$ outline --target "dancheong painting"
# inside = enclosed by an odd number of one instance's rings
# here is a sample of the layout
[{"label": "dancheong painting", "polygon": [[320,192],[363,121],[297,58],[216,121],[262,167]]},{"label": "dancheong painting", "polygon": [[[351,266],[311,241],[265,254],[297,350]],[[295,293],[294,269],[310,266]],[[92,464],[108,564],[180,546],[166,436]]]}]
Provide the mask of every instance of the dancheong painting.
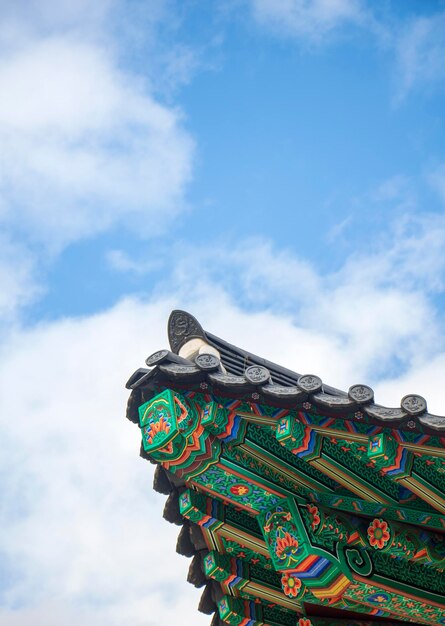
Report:
[{"label": "dancheong painting", "polygon": [[395,409],[376,404],[372,388],[364,384],[353,384],[347,392],[330,387],[314,374],[302,375],[250,353],[206,331],[193,316],[183,311],[173,311],[168,322],[169,349],[157,350],[130,378],[126,386],[131,389],[127,417],[141,427],[141,456],[156,464],[154,488],[167,496],[164,518],[181,526],[177,550],[191,559],[189,581],[203,589],[199,610],[211,615],[212,626],[232,625],[245,626],[369,626],[381,624],[445,624],[445,418],[429,414],[424,397],[408,394]]}]

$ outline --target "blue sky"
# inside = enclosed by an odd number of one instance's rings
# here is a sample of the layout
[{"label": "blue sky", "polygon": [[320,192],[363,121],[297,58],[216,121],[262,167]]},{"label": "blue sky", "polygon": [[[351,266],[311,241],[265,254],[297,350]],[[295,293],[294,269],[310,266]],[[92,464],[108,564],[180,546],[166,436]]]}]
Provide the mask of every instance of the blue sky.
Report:
[{"label": "blue sky", "polygon": [[[251,236],[265,238],[307,260],[324,273],[340,268],[351,252],[375,246],[401,215],[440,212],[443,202],[435,176],[443,182],[443,69],[440,61],[443,50],[441,2],[380,3],[372,7],[357,3],[327,3],[326,15],[317,26],[308,8],[302,10],[308,25],[292,24],[292,3],[284,3],[273,13],[275,3],[194,3],[132,3],[104,7],[100,27],[114,43],[109,79],[138,81],[143,93],[176,118],[171,138],[182,162],[165,164],[176,169],[165,176],[162,198],[146,196],[141,179],[132,181],[140,193],[127,212],[125,194],[114,203],[111,188],[97,195],[88,187],[78,200],[90,213],[111,213],[105,224],[85,224],[80,232],[70,233],[65,213],[78,210],[67,191],[57,190],[60,202],[51,211],[63,244],[48,258],[31,228],[25,236],[33,251],[45,295],[25,311],[28,320],[87,313],[113,304],[119,296],[136,291],[148,292],[164,270],[161,260],[150,277],[119,274],[109,256],[111,250],[134,260],[165,255],[177,241],[199,246],[201,238],[229,244]],[[135,112],[122,129],[114,119],[99,140],[105,153],[103,167],[107,170],[107,153],[117,151],[116,159],[137,159],[129,139],[112,146],[115,135],[137,124]],[[89,125],[88,116],[101,113],[94,105],[85,108],[77,136],[88,151],[88,141],[82,134]],[[62,136],[73,120],[66,114],[56,130]],[[20,214],[21,191],[13,186],[12,201]],[[175,215],[160,226],[158,212]],[[51,30],[59,38],[59,23]],[[54,181],[48,181],[50,195]]]},{"label": "blue sky", "polygon": [[[0,6],[0,318],[1,418],[0,486],[6,495],[0,515],[4,532],[0,576],[0,624],[23,624],[112,626],[131,621],[137,626],[172,624],[181,616],[184,624],[209,623],[196,612],[197,594],[185,583],[187,562],[174,554],[176,529],[161,521],[162,499],[150,491],[151,467],[138,458],[138,433],[123,421],[126,393],[122,384],[150,353],[166,344],[166,318],[173,307],[188,308],[204,327],[250,350],[344,388],[361,381],[375,386],[377,400],[395,406],[406,392],[423,393],[432,411],[445,414],[440,390],[445,373],[444,292],[445,260],[445,2],[424,0],[225,0],[214,2],[153,0],[27,1]],[[165,602],[173,585],[176,602]]]}]

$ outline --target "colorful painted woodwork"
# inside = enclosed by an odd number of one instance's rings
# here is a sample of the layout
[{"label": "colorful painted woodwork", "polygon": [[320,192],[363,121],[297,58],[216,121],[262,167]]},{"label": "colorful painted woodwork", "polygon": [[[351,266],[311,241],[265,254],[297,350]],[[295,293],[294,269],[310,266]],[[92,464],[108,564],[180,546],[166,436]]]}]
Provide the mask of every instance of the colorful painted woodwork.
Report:
[{"label": "colorful painted woodwork", "polygon": [[[217,624],[289,626],[363,626],[377,624],[445,624],[445,419],[428,415],[424,399],[416,396],[405,396],[399,410],[374,405],[373,391],[365,385],[353,385],[347,394],[323,386],[319,377],[297,375],[242,351],[203,331],[196,319],[183,312],[174,312],[169,324],[172,352],[159,351],[147,359],[153,370],[137,370],[127,385],[132,389],[127,416],[141,426],[142,454],[162,467],[167,485],[176,494],[179,517],[203,540],[191,550],[200,553],[200,571],[213,595]],[[181,357],[181,347],[197,338],[200,351],[194,360]]]}]

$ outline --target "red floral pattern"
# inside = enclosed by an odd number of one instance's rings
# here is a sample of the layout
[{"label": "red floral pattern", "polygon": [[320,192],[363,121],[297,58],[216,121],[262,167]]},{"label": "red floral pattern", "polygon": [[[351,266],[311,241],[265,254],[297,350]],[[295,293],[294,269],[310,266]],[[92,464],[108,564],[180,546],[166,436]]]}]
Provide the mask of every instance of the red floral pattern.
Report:
[{"label": "red floral pattern", "polygon": [[321,519],[320,516],[318,507],[312,504],[308,504],[307,507],[312,519],[311,523],[311,527],[314,532],[317,529],[320,524]]},{"label": "red floral pattern", "polygon": [[387,522],[381,519],[375,518],[368,528],[367,532],[368,538],[370,545],[376,549],[383,549],[387,544],[390,538],[390,533],[389,528]]},{"label": "red floral pattern", "polygon": [[251,488],[249,486],[239,483],[241,484],[236,484],[231,486],[230,489],[230,493],[238,497],[247,495],[251,492]]},{"label": "red floral pattern", "polygon": [[290,574],[286,573],[282,575],[281,582],[283,589],[285,595],[291,597],[297,597],[300,591],[302,584],[300,579]]},{"label": "red floral pattern", "polygon": [[298,621],[297,626],[312,626],[312,623],[310,619],[306,618],[300,618]]},{"label": "red floral pattern", "polygon": [[279,559],[290,556],[297,553],[299,544],[296,538],[289,534],[291,533],[286,532],[283,537],[278,537],[275,549],[275,553]]}]

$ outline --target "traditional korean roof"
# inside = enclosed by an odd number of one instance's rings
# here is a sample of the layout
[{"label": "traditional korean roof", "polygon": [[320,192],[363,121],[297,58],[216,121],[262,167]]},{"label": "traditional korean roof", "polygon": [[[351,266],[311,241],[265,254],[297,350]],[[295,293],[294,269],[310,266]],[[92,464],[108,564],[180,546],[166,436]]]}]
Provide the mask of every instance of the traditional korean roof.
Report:
[{"label": "traditional korean roof", "polygon": [[287,626],[368,625],[380,623],[445,624],[445,418],[428,413],[425,398],[412,394],[404,397],[397,409],[375,404],[373,390],[365,384],[352,384],[347,393],[324,384],[317,375],[302,375],[240,349],[204,330],[194,317],[183,311],[173,311],[168,321],[169,350],[161,349],[147,357],[148,368],[139,368],[126,383],[131,392],[126,416],[141,427],[141,456],[157,464],[154,488],[168,496],[164,518],[182,526],[177,545],[178,552],[193,557],[188,580],[205,588],[199,609],[214,615],[212,626],[223,624]]}]

